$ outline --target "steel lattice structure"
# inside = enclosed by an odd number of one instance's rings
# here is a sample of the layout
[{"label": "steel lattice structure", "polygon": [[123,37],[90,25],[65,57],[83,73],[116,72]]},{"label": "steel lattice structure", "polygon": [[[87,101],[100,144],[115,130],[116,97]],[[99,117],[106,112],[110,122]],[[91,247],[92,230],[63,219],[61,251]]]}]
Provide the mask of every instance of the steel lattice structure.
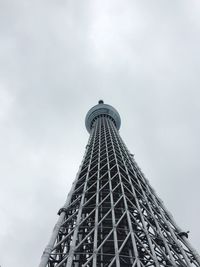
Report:
[{"label": "steel lattice structure", "polygon": [[114,108],[99,101],[99,104],[93,107],[86,116],[86,126],[90,134],[85,154],[76,179],[69,194],[65,206],[58,211],[59,218],[49,243],[44,252],[39,267],[107,267],[129,267],[174,266],[179,267],[200,266],[200,257],[187,241],[187,233],[182,231],[176,224],[172,217],[156,194],[143,174],[121,138],[118,131],[120,127],[120,116]]}]

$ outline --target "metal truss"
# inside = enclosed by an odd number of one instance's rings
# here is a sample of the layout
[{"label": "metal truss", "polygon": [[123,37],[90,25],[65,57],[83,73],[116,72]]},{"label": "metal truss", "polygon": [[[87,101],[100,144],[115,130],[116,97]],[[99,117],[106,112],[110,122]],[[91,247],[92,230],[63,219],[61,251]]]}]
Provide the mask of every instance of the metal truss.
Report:
[{"label": "metal truss", "polygon": [[85,155],[76,180],[68,197],[66,204],[59,211],[59,220],[55,227],[50,241],[42,257],[40,267],[115,267],[161,267],[174,266],[179,267],[200,266],[200,258],[196,252],[187,241],[187,233],[184,232],[177,226],[172,217],[154,191],[123,142],[112,118],[106,115],[99,115],[93,122],[92,128]]}]

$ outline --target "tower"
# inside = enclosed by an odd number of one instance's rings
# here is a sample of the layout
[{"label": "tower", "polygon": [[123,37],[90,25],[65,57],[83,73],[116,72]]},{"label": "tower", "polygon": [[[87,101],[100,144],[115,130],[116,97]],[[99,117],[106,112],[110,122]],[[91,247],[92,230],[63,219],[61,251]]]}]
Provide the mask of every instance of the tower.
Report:
[{"label": "tower", "polygon": [[83,160],[65,204],[58,212],[59,218],[55,226],[50,240],[42,256],[39,267],[148,267],[165,267],[169,266],[180,267],[187,267],[200,266],[200,257],[187,241],[188,233],[181,230],[176,224],[171,215],[150,185],[138,166],[133,156],[128,150],[118,132],[121,122],[119,113],[111,106],[100,100],[98,104],[89,110],[86,116],[85,124],[90,135]]}]

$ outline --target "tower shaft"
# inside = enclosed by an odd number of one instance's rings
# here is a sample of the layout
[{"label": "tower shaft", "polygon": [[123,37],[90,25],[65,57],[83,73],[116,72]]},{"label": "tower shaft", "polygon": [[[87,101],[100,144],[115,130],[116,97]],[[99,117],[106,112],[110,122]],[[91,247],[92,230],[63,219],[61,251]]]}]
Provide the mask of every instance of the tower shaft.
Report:
[{"label": "tower shaft", "polygon": [[50,241],[44,253],[39,267],[106,267],[129,267],[174,266],[179,267],[200,266],[200,260],[198,255],[188,242],[186,238],[187,234],[179,229],[172,217],[154,191],[136,163],[132,154],[130,154],[119,134],[120,119],[109,112],[114,110],[104,111],[107,107],[101,102],[88,116],[86,125],[90,135],[85,154],[76,179],[64,207],[59,210],[59,220],[55,227]]}]

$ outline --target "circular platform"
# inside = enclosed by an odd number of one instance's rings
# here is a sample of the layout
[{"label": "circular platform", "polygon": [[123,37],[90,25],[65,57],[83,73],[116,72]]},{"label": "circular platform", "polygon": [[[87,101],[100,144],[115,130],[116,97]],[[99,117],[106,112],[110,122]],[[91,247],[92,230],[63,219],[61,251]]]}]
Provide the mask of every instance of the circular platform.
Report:
[{"label": "circular platform", "polygon": [[96,117],[100,116],[101,115],[106,115],[111,117],[114,121],[117,129],[119,130],[120,128],[121,123],[121,119],[119,114],[116,109],[111,106],[107,104],[104,104],[103,100],[99,100],[99,103],[90,109],[87,114],[85,120],[85,125],[88,132],[90,133],[92,126],[92,124]]}]

